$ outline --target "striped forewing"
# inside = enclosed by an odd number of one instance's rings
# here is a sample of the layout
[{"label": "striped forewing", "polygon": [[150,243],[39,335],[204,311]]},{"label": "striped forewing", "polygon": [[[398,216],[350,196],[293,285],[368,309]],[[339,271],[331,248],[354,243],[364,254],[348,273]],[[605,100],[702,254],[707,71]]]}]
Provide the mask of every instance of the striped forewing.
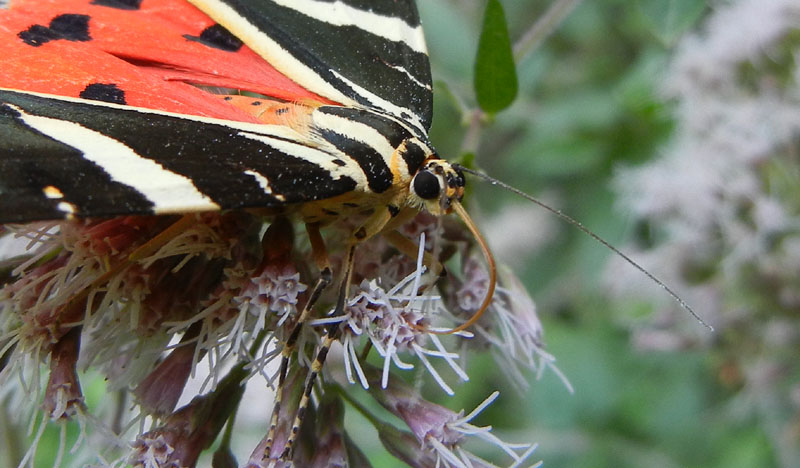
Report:
[{"label": "striped forewing", "polygon": [[125,214],[173,213],[247,207],[273,207],[328,198],[352,191],[371,192],[369,177],[356,160],[330,145],[323,145],[282,126],[253,124],[182,115],[106,103],[0,89],[0,140],[3,154],[0,160],[0,223],[60,218],[72,214],[80,216],[105,216]]},{"label": "striped forewing", "polygon": [[312,92],[349,106],[364,106],[382,110],[410,123],[423,132],[429,130],[432,116],[432,97],[430,68],[423,33],[415,3],[410,0],[189,0],[195,5],[230,31],[279,70]]}]

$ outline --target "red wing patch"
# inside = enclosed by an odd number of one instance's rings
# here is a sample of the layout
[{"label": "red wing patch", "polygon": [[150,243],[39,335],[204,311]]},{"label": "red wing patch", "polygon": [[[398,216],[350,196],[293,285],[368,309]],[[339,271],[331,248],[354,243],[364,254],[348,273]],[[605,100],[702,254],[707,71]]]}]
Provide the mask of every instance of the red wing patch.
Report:
[{"label": "red wing patch", "polygon": [[327,103],[331,102],[308,91],[277,71],[249,48],[194,7],[182,0],[29,0],[15,3],[12,11],[0,11],[0,54],[5,57],[0,72],[0,87],[11,88],[92,99],[174,112],[253,122],[252,116],[224,103],[193,85],[200,85],[254,92],[286,101],[312,100]]}]

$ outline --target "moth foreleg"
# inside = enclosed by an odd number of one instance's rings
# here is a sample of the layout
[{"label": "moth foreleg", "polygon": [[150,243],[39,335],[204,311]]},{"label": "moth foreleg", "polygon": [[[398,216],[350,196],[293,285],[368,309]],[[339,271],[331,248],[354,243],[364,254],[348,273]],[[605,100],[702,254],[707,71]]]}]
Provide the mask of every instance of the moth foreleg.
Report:
[{"label": "moth foreleg", "polygon": [[[317,351],[314,360],[304,382],[304,391],[299,403],[297,412],[283,452],[280,460],[291,460],[294,441],[296,440],[308,406],[315,381],[322,369],[331,346],[338,337],[341,329],[341,323],[335,322],[327,326],[322,342]],[[346,301],[348,294],[354,260],[354,255],[357,244],[353,243],[348,249],[343,277],[333,316],[343,316]]]},{"label": "moth foreleg", "polygon": [[[381,234],[384,239],[400,252],[412,259],[416,259],[419,254],[419,245],[396,231],[386,231]],[[441,276],[445,275],[445,270],[443,264],[429,252],[425,251],[423,254],[423,263],[432,275],[432,282],[435,282]]]},{"label": "moth foreleg", "polygon": [[283,347],[278,379],[278,384],[264,452],[265,457],[269,459],[278,424],[278,420],[282,402],[283,388],[287,377],[289,364],[304,323],[308,318],[313,307],[332,280],[332,272],[326,246],[320,232],[318,223],[308,223],[306,227],[312,250],[312,256],[320,271],[320,275]]},{"label": "moth foreleg", "polygon": [[[405,222],[414,212],[410,210],[398,210],[394,207],[388,206],[384,209],[380,209],[370,216],[363,225],[354,231],[350,240],[334,312],[333,316],[343,316],[350,286],[356,246],[374,236]],[[280,459],[286,461],[291,460],[294,443],[297,437],[307,409],[316,379],[322,369],[331,346],[338,337],[341,327],[341,323],[335,322],[328,325],[305,381],[303,394],[300,400],[293,424]],[[312,248],[312,254],[323,272],[328,267],[327,253],[316,223],[307,225]],[[288,370],[288,358],[293,350],[289,349],[284,355],[280,372],[283,377]],[[273,421],[269,429],[273,435],[277,424],[278,399],[273,412]],[[299,331],[296,327],[289,339],[296,341]],[[309,309],[308,303],[300,317],[305,320]],[[316,289],[309,298],[309,302],[316,300],[314,296]],[[288,340],[284,349],[290,348]],[[303,322],[298,319],[298,327]],[[271,453],[269,448],[264,454]]]}]

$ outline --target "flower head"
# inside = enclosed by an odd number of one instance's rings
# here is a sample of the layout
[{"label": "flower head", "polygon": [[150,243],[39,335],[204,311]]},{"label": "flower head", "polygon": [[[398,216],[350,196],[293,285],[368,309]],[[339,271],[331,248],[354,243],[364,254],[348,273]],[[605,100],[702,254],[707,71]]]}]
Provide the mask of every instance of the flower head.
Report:
[{"label": "flower head", "polygon": [[230,410],[237,406],[243,392],[242,381],[247,375],[242,366],[237,366],[223,379],[215,390],[206,395],[196,397],[188,404],[168,416],[161,426],[139,435],[133,445],[133,451],[127,462],[136,467],[148,468],[153,467],[178,467],[194,466],[202,451],[210,446],[230,415]]},{"label": "flower head", "polygon": [[[492,427],[479,427],[471,424],[471,420],[498,397],[499,393],[495,392],[469,414],[464,416],[463,411],[457,413],[442,406],[426,401],[415,391],[405,384],[391,378],[389,382],[383,389],[374,384],[369,392],[381,405],[404,421],[422,448],[422,456],[405,455],[404,458],[413,458],[413,466],[491,466],[487,462],[467,451],[463,445],[467,437],[473,436],[483,440],[501,449],[513,459],[515,467],[531,455],[535,448],[534,444],[507,444],[490,433]],[[404,453],[405,436],[390,429],[386,436],[394,450]],[[367,374],[369,379],[377,382],[379,375],[377,369],[368,369]]]},{"label": "flower head", "polygon": [[[422,264],[424,241],[423,235],[416,270],[387,291],[375,281],[362,281],[355,296],[348,303],[346,315],[315,322],[344,321],[344,328],[342,342],[345,348],[344,357],[348,380],[354,382],[351,369],[355,369],[362,387],[368,388],[369,384],[361,369],[356,348],[361,344],[361,338],[366,337],[384,361],[382,382],[384,386],[392,364],[401,369],[412,369],[413,365],[402,360],[400,354],[409,353],[421,362],[443,390],[449,394],[454,392],[430,362],[429,357],[441,358],[460,379],[468,380],[467,375],[456,362],[458,354],[447,351],[441,341],[430,327],[430,320],[426,315],[435,315],[439,297],[420,295],[423,278],[426,269]],[[430,341],[434,349],[425,346]]]},{"label": "flower head", "polygon": [[[418,466],[474,466],[486,463],[463,449],[463,439],[475,435],[494,444],[519,462],[526,457],[517,446],[501,443],[461,414],[404,393],[391,384],[391,373],[421,366],[447,394],[455,393],[449,379],[469,380],[463,364],[467,351],[495,347],[530,356],[541,343],[533,305],[500,288],[492,308],[521,311],[517,321],[487,322],[479,328],[480,347],[466,331],[446,339],[438,336],[464,318],[448,310],[423,259],[448,257],[463,251],[467,239],[456,225],[444,226],[428,215],[415,220],[407,231],[421,234],[417,259],[399,255],[387,242],[377,239],[359,249],[343,315],[314,318],[297,329],[297,311],[308,302],[318,265],[308,248],[294,238],[293,227],[284,217],[271,220],[266,230],[254,215],[238,212],[167,218],[133,217],[32,226],[18,233],[33,240],[34,254],[18,260],[13,274],[0,291],[0,312],[4,350],[10,362],[0,373],[6,383],[14,374],[39,375],[29,356],[43,356],[50,360],[50,382],[43,388],[44,406],[50,417],[65,420],[79,413],[84,421],[94,420],[84,406],[77,368],[98,368],[108,379],[109,389],[134,391],[137,414],[122,413],[111,425],[134,439],[130,453],[121,455],[118,441],[103,450],[136,467],[194,466],[237,411],[243,386],[258,374],[270,385],[280,380],[272,363],[280,360],[287,370],[275,433],[269,434],[253,449],[247,467],[284,466],[290,461],[280,459],[291,434],[297,431],[293,454],[295,466],[345,466],[365,459],[342,421],[342,398],[327,391],[325,374],[308,399],[304,396],[309,365],[320,336],[319,325],[338,324],[348,379],[385,396],[384,403],[406,421],[416,442],[409,446],[406,432],[392,436],[376,421],[391,451],[418,461]],[[196,397],[176,410],[192,376],[207,366],[209,370]],[[459,293],[463,301],[484,293],[479,264],[465,257],[475,287]],[[331,288],[317,297],[316,316],[337,302],[340,288]],[[227,440],[215,454],[219,464],[235,465]],[[516,331],[516,344],[499,343],[494,330]],[[295,429],[295,416],[301,401],[305,404],[303,423]],[[369,367],[369,353],[384,363],[378,371]],[[282,352],[290,336],[295,345],[291,354]],[[333,250],[331,263],[336,266],[341,254]],[[269,423],[269,411],[263,411],[262,424]],[[93,429],[112,434],[102,423]]]}]

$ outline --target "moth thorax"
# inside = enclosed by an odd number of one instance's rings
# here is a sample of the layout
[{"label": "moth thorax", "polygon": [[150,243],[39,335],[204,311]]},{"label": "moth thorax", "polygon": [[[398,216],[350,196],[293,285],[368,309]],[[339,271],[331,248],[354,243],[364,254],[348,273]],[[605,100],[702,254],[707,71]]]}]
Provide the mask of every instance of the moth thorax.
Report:
[{"label": "moth thorax", "polygon": [[419,170],[411,181],[410,190],[413,203],[422,206],[432,214],[439,216],[450,212],[453,201],[460,201],[464,193],[465,179],[462,173],[446,161],[439,159],[433,159],[428,162]]}]

